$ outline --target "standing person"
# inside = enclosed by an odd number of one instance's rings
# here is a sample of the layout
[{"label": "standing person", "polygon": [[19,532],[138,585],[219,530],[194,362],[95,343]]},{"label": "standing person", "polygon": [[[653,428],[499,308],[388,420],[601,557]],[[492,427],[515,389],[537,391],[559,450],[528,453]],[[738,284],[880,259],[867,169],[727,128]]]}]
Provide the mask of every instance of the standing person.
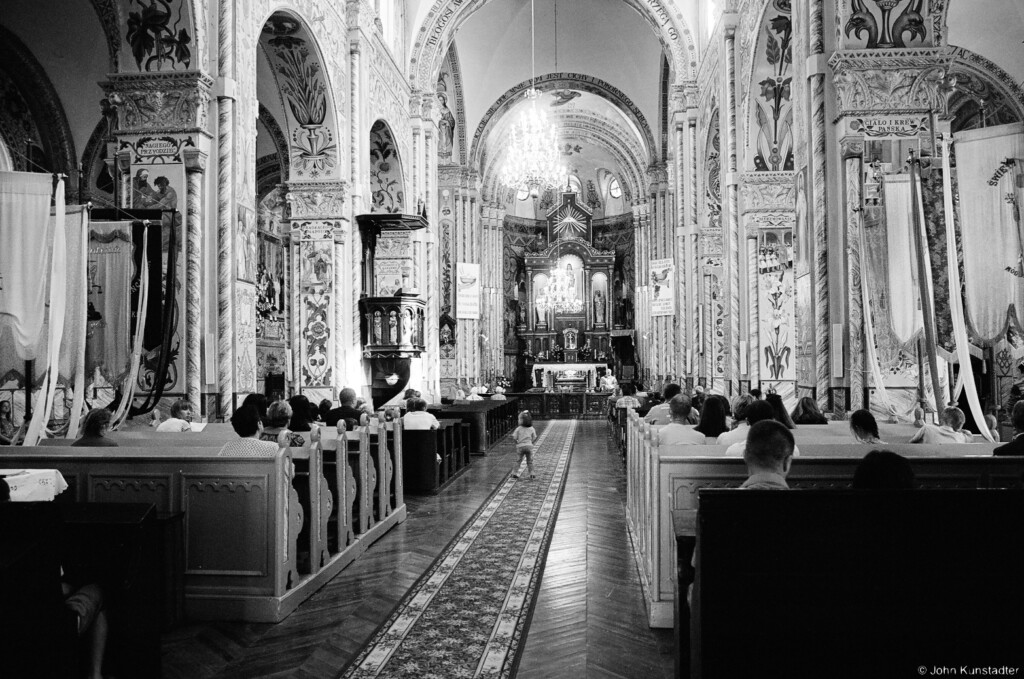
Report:
[{"label": "standing person", "polygon": [[192,432],[191,423],[192,419],[191,404],[186,400],[182,399],[178,399],[171,405],[170,412],[170,418],[161,423],[155,430],[159,433],[167,433]]},{"label": "standing person", "polygon": [[516,444],[518,459],[517,470],[513,473],[512,477],[518,479],[519,477],[518,468],[525,456],[530,477],[530,479],[534,479],[533,459],[534,445],[537,438],[537,432],[533,426],[531,413],[526,409],[519,414],[517,427],[512,433],[512,437]]},{"label": "standing person", "polygon": [[118,447],[117,443],[105,437],[110,428],[111,415],[110,411],[104,408],[97,408],[89,411],[83,420],[81,437],[71,444],[72,446],[87,447]]}]

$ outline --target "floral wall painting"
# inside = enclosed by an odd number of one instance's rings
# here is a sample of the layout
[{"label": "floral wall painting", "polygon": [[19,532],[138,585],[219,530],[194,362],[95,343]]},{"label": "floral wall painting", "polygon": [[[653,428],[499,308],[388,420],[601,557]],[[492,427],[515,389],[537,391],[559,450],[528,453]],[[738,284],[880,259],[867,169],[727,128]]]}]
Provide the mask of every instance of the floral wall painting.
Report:
[{"label": "floral wall painting", "polygon": [[302,347],[301,356],[301,382],[304,387],[322,387],[331,385],[330,351],[331,329],[331,310],[333,290],[333,273],[332,258],[333,240],[311,240],[302,242],[300,263]]},{"label": "floral wall painting", "polygon": [[337,147],[333,133],[334,123],[328,84],[321,60],[314,43],[298,20],[280,12],[271,16],[263,27],[262,39],[286,106],[289,132],[290,171],[293,178],[314,179],[322,180],[332,178],[338,173]]},{"label": "floral wall painting", "polygon": [[256,391],[257,373],[257,360],[255,336],[256,326],[255,310],[256,306],[256,294],[254,286],[248,283],[236,282],[235,296],[236,310],[236,392],[241,393],[247,393]]},{"label": "floral wall painting", "polygon": [[399,213],[404,210],[403,174],[393,134],[384,121],[378,120],[372,126],[370,134],[370,158],[371,212]]},{"label": "floral wall painting", "polygon": [[707,228],[716,229],[721,229],[721,175],[720,152],[720,136],[718,111],[716,110],[713,115],[709,127],[708,140],[705,158],[705,196],[706,202]]},{"label": "floral wall painting", "polygon": [[774,0],[766,14],[755,65],[754,80],[751,96],[756,133],[756,149],[752,156],[753,168],[757,171],[776,171],[793,170],[792,103],[791,93],[792,71],[792,41],[791,0]]},{"label": "floral wall painting", "polygon": [[850,0],[845,15],[844,33],[848,40],[847,48],[883,49],[927,46],[930,40],[927,0]]},{"label": "floral wall painting", "polygon": [[189,32],[191,25],[188,9],[189,3],[182,0],[130,0],[128,4],[127,29],[124,34],[137,68],[141,71],[157,71],[173,69],[186,69],[190,68],[192,38]]},{"label": "floral wall painting", "polygon": [[796,378],[794,350],[796,331],[794,326],[795,308],[795,296],[793,270],[793,249],[792,230],[765,230],[760,237],[757,262],[760,330],[760,343],[762,350],[762,375],[772,380],[792,380]]}]

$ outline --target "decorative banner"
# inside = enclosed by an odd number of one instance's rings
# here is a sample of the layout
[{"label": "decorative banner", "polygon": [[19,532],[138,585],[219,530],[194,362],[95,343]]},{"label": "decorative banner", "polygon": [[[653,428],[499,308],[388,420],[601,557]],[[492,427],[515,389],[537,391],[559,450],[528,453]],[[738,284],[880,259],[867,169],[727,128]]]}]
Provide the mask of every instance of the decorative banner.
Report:
[{"label": "decorative banner", "polygon": [[915,137],[921,134],[929,132],[928,117],[919,115],[884,115],[859,118],[850,122],[851,131],[863,133],[866,137],[879,138],[906,138]]},{"label": "decorative banner", "polygon": [[797,336],[794,326],[795,315],[792,236],[792,231],[762,232],[758,258],[758,286],[759,308],[762,379],[775,380],[792,380],[796,378],[796,364],[794,353]]},{"label": "decorative banner", "polygon": [[480,299],[481,295],[480,276],[480,264],[458,262],[456,266],[456,319],[480,319]]},{"label": "decorative banner", "polygon": [[651,260],[650,268],[651,302],[650,306],[652,316],[673,316],[675,312],[675,304],[674,293],[675,289],[674,270],[674,264],[672,259]]}]

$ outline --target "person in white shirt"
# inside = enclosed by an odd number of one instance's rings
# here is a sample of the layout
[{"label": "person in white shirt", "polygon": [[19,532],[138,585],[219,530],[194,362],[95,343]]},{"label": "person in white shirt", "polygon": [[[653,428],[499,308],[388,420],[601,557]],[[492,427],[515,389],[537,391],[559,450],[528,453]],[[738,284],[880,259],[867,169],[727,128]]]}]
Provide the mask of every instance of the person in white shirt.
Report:
[{"label": "person in white shirt", "polygon": [[963,443],[972,443],[972,435],[961,430],[966,420],[965,415],[958,407],[951,406],[943,409],[940,419],[942,425],[924,424],[910,440],[909,443],[920,443],[937,445]]},{"label": "person in white shirt", "polygon": [[402,417],[402,422],[404,430],[426,430],[439,428],[439,422],[434,415],[426,412],[427,404],[425,400],[421,398],[411,398],[408,402],[409,411]]},{"label": "person in white shirt", "polygon": [[480,389],[481,388],[473,386],[475,387],[471,387],[470,392],[466,400],[473,401],[483,400],[483,397],[479,395]]},{"label": "person in white shirt", "polygon": [[670,383],[663,388],[663,402],[652,407],[644,418],[647,423],[653,425],[666,425],[672,421],[672,414],[669,406],[671,399],[682,392],[681,386],[674,383]]},{"label": "person in white shirt", "polygon": [[179,399],[172,404],[170,411],[170,418],[158,425],[155,431],[161,433],[171,433],[190,432],[192,416],[191,407],[188,401],[183,399]]},{"label": "person in white shirt", "polygon": [[688,418],[691,408],[691,401],[689,397],[683,394],[677,394],[668,402],[672,417],[672,421],[658,430],[659,442],[660,446],[687,445],[702,445],[706,443],[706,437],[699,432],[695,431],[692,425],[688,424]]},{"label": "person in white shirt", "polygon": [[507,400],[505,393],[505,388],[498,386],[494,388],[494,392],[491,397],[491,401],[496,401]]},{"label": "person in white shirt", "polygon": [[[732,403],[734,427],[731,431],[724,432],[718,436],[717,441],[719,445],[730,445],[740,442],[745,442],[750,424],[746,420],[746,414],[749,407],[757,401],[751,394],[746,394],[736,398]],[[772,415],[769,411],[768,419],[771,419]]]}]

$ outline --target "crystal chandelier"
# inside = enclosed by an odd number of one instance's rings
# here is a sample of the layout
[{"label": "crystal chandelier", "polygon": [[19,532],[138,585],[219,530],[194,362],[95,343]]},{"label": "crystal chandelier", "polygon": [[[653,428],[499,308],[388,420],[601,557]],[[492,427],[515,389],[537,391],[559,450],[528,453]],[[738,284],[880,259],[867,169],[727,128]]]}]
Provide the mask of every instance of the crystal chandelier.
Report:
[{"label": "crystal chandelier", "polygon": [[565,174],[561,166],[561,153],[557,129],[549,122],[545,111],[538,104],[540,94],[534,87],[535,79],[534,4],[531,0],[531,87],[527,92],[528,105],[513,125],[502,173],[503,182],[508,186],[517,188],[526,186],[535,197],[542,189],[560,184]]}]

